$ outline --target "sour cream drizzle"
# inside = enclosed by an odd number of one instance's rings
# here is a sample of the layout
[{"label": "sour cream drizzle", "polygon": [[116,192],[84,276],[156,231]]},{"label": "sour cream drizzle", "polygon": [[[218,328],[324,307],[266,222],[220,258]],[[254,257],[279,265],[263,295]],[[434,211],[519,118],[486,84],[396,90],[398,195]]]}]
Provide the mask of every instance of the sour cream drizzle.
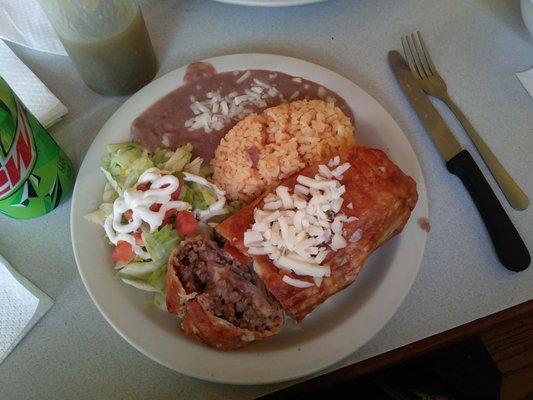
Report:
[{"label": "sour cream drizzle", "polygon": [[226,202],[225,193],[224,191],[220,189],[215,185],[211,183],[204,178],[184,171],[183,175],[184,175],[183,179],[186,181],[194,182],[208,187],[213,190],[217,197],[217,201],[210,206],[207,210],[197,210],[196,213],[198,217],[202,220],[206,220],[214,216],[219,215],[225,213],[224,207]]},{"label": "sour cream drizzle", "polygon": [[[138,190],[134,188],[126,189],[122,195],[116,199],[113,205],[113,213],[107,217],[104,224],[104,228],[109,239],[114,245],[121,241],[125,241],[131,244],[135,253],[144,259],[149,259],[149,254],[138,245],[137,246],[133,233],[141,228],[142,224],[146,223],[149,227],[151,233],[161,226],[166,212],[171,209],[182,210],[187,210],[191,208],[189,203],[181,201],[171,201],[171,195],[179,188],[180,183],[178,178],[170,174],[162,174],[162,171],[157,168],[150,168],[143,173],[138,180],[138,184],[147,183],[151,184],[149,189],[145,191]],[[132,211],[131,220],[125,224],[122,223],[123,215],[128,210]],[[162,205],[158,211],[150,211],[150,206],[157,203]]]}]

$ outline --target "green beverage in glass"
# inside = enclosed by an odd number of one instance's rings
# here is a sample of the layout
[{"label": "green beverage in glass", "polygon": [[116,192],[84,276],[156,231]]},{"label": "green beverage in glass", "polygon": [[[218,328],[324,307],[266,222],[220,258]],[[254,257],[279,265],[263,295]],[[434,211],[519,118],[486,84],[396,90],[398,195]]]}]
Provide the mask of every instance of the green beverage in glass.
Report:
[{"label": "green beverage in glass", "polygon": [[4,80],[0,76],[0,212],[10,217],[18,219],[27,219],[42,216],[55,208],[70,195],[73,185],[74,171],[70,160],[40,123],[23,105]]}]

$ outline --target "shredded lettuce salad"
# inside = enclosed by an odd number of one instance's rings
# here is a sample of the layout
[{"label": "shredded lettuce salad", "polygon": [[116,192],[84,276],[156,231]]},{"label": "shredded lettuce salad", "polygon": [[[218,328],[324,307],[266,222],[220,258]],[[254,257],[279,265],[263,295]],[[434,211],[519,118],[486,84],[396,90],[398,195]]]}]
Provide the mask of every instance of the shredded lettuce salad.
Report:
[{"label": "shredded lettuce salad", "polygon": [[[90,221],[103,226],[107,217],[113,213],[113,204],[126,190],[136,186],[141,175],[147,170],[154,167],[180,178],[186,172],[208,179],[211,173],[209,167],[205,165],[200,157],[192,158],[193,145],[187,144],[173,151],[166,149],[159,149],[152,151],[138,144],[129,143],[107,145],[107,153],[101,160],[101,170],[106,179],[101,205],[94,211],[84,217]],[[172,250],[184,239],[175,228],[174,224],[164,224],[155,231],[143,230],[142,235],[143,249],[150,255],[149,259],[143,259],[137,256],[127,263],[116,262],[117,275],[123,282],[145,291],[151,292],[155,295],[149,304],[165,310],[165,280],[167,261]],[[178,199],[189,204],[192,211],[205,210],[217,201],[217,196],[211,188],[195,182],[183,182]],[[204,236],[212,236],[212,223],[226,218],[238,209],[238,203],[226,203],[222,213],[207,221],[198,221],[198,233]]]}]

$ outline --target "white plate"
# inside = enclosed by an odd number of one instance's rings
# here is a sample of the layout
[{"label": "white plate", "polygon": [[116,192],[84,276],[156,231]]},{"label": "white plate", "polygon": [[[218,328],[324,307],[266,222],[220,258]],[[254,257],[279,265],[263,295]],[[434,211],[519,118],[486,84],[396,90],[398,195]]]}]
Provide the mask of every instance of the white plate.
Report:
[{"label": "white plate", "polygon": [[357,141],[368,146],[383,149],[393,161],[417,182],[419,197],[417,205],[403,232],[373,254],[355,283],[320,306],[299,326],[289,322],[278,336],[237,351],[221,352],[202,346],[185,336],[178,328],[174,317],[152,308],[148,304],[148,295],[115,279],[108,245],[104,242],[102,228],[85,220],[83,216],[99,206],[105,179],[99,170],[99,163],[107,144],[130,140],[130,125],[135,118],[158,99],[181,85],[186,67],[175,70],[151,83],[126,101],[105,124],[91,146],[79,171],[72,200],[71,221],[72,243],[80,275],[93,301],[107,320],[127,341],[144,354],[164,365],[191,376],[212,381],[239,384],[261,384],[293,379],[316,372],[351,354],[378,332],[392,316],[408,293],[420,267],[427,235],[417,224],[418,218],[427,216],[428,210],[425,184],[417,158],[404,134],[389,114],[373,98],[352,82],[322,67],[293,58],[260,54],[239,54],[213,58],[205,61],[212,63],[218,72],[242,69],[258,69],[277,70],[317,82],[341,95],[354,112]]},{"label": "white plate", "polygon": [[324,0],[214,0],[216,1],[230,4],[250,6],[273,7],[295,6],[316,3],[326,1]]}]

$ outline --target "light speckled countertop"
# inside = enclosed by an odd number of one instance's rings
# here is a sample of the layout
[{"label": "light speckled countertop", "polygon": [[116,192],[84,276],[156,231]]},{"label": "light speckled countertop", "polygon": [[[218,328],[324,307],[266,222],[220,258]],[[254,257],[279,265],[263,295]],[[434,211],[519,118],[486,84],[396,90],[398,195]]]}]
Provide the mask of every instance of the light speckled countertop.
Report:
[{"label": "light speckled countertop", "polygon": [[[400,48],[399,36],[420,28],[453,97],[527,194],[533,199],[533,102],[513,73],[533,66],[533,42],[520,18],[518,0],[335,0],[303,7],[279,9],[247,8],[203,1],[157,0],[158,8],[152,7],[145,15],[161,66],[159,75],[192,61],[217,55],[245,52],[275,53],[297,57],[325,66],[351,79],[373,96],[389,111],[405,132],[418,155],[425,176],[429,194],[431,230],[421,270],[411,292],[394,317],[370,342],[335,368],[376,355],[523,302],[533,297],[533,267],[519,274],[511,273],[499,265],[481,221],[466,191],[458,179],[446,171],[438,153],[394,81],[386,61],[387,50]],[[153,362],[125,342],[105,321],[91,301],[79,277],[71,249],[69,225],[70,202],[50,214],[34,221],[16,221],[0,216],[0,252],[17,269],[55,300],[54,307],[0,366],[0,391],[2,399],[133,399],[184,398],[188,399],[251,398],[288,385],[239,387],[208,383],[183,376]],[[11,46],[20,57],[70,109],[67,118],[52,129],[54,136],[78,167],[90,144],[102,125],[123,102],[125,98],[104,98],[86,89],[67,59]],[[522,212],[513,211],[496,188],[496,192],[531,251],[533,247],[533,206]],[[492,186],[497,187],[472,145],[449,112],[438,105],[461,143],[470,150]]]}]

